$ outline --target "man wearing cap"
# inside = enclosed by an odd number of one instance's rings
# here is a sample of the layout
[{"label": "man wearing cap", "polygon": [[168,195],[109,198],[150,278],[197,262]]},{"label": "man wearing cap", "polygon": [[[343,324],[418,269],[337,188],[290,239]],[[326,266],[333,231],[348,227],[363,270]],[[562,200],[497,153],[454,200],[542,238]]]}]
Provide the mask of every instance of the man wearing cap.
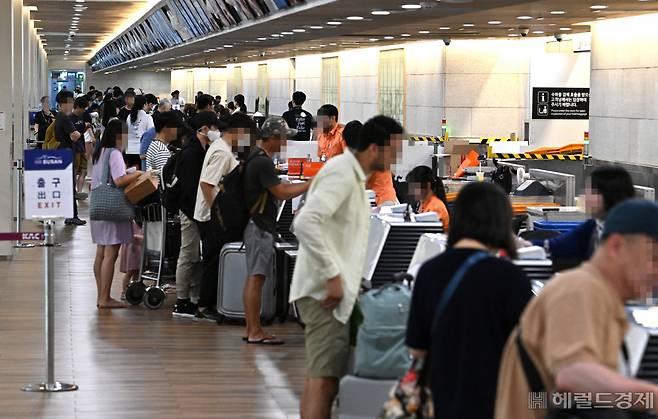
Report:
[{"label": "man wearing cap", "polygon": [[261,143],[255,147],[248,159],[245,172],[245,190],[247,205],[251,210],[252,215],[244,234],[248,276],[244,289],[244,301],[247,329],[247,342],[251,344],[274,345],[282,344],[282,341],[267,333],[261,328],[260,317],[262,288],[265,280],[273,280],[274,237],[276,233],[276,217],[278,209],[277,200],[288,200],[303,194],[308,190],[309,183],[293,184],[283,184],[278,177],[272,158],[281,150],[282,144],[297,133],[295,129],[290,129],[282,117],[270,117],[264,122],[261,132]]},{"label": "man wearing cap", "polygon": [[220,122],[214,112],[202,112],[197,115],[197,132],[189,140],[179,153],[176,164],[176,175],[180,190],[179,201],[181,228],[181,245],[177,264],[176,277],[177,301],[173,310],[173,316],[190,317],[195,316],[202,288],[203,267],[201,263],[200,250],[201,235],[195,221],[195,210],[197,205],[199,185],[206,152],[214,137],[219,137]]},{"label": "man wearing cap", "polygon": [[[630,394],[639,407],[657,408],[658,386],[648,382],[627,377],[628,362],[623,362],[622,374],[618,373],[624,338],[628,325],[625,301],[646,297],[658,282],[658,205],[649,201],[630,200],[616,206],[607,218],[602,237],[602,242],[591,260],[576,269],[556,276],[526,308],[516,329],[509,338],[502,359],[499,376],[495,417],[499,419],[546,418],[546,410],[529,408],[531,395],[548,393],[544,400],[551,406],[554,392],[572,394],[591,394],[591,403],[600,407],[615,406],[620,393]],[[640,401],[640,394],[648,398]]]}]

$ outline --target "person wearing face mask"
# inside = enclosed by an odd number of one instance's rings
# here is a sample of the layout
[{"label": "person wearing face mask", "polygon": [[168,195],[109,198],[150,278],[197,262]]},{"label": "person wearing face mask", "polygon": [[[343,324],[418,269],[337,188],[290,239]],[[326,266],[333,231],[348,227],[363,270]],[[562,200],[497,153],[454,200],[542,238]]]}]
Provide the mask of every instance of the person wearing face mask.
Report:
[{"label": "person wearing face mask", "polygon": [[[198,184],[194,214],[194,218],[198,223],[203,250],[203,278],[201,283],[200,296],[195,318],[199,320],[210,321],[217,321],[220,317],[217,311],[217,288],[218,268],[220,252],[223,246],[228,240],[223,235],[218,221],[211,212],[212,205],[219,191],[218,185],[223,177],[231,172],[239,164],[232,153],[239,151],[241,132],[256,132],[255,122],[245,114],[238,113],[231,116],[227,119],[225,124],[219,121],[213,112],[203,112],[208,115],[208,120],[198,130],[198,136],[205,136],[211,143],[205,155]],[[226,128],[222,136],[219,131],[222,126]],[[209,122],[211,113],[214,117],[213,122]]]},{"label": "person wearing face mask", "polygon": [[201,262],[200,247],[201,234],[194,219],[198,199],[204,200],[197,195],[206,152],[211,143],[216,142],[219,135],[218,129],[221,124],[214,112],[200,112],[195,119],[197,129],[195,135],[191,137],[179,153],[176,167],[185,169],[178,169],[175,174],[180,184],[180,207],[179,214],[181,222],[181,245],[177,265],[176,275],[177,281],[176,287],[177,295],[177,300],[173,310],[173,315],[177,317],[193,317],[196,313],[196,308],[199,301],[203,271]]}]

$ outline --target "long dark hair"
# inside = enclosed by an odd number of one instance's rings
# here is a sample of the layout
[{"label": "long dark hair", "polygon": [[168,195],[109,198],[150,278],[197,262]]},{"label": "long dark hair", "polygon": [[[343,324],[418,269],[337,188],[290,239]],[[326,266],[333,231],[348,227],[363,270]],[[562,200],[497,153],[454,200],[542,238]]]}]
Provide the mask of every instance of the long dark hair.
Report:
[{"label": "long dark hair", "polygon": [[508,195],[497,185],[481,182],[476,182],[467,185],[460,192],[457,198],[453,212],[451,216],[450,229],[448,235],[448,247],[452,247],[462,239],[472,239],[490,248],[504,250],[510,258],[516,258],[517,251],[512,228],[513,212]]},{"label": "long dark hair", "polygon": [[142,95],[138,95],[136,96],[135,97],[135,101],[129,115],[129,122],[134,125],[137,124],[138,120],[137,118],[140,110],[143,110],[145,105],[146,105],[146,98]]},{"label": "long dark hair", "polygon": [[425,185],[429,185],[434,195],[438,197],[448,209],[448,202],[444,185],[441,179],[433,174],[432,169],[426,166],[418,166],[409,172],[406,178],[407,182],[420,183],[423,188]]},{"label": "long dark hair", "polygon": [[103,106],[102,113],[102,125],[107,127],[109,120],[117,116],[117,105],[116,101],[112,95],[113,94],[106,94],[103,101],[102,108]]},{"label": "long dark hair", "polygon": [[591,174],[590,183],[592,188],[602,196],[605,214],[609,212],[618,204],[628,199],[634,198],[636,194],[631,176],[624,168],[616,166],[604,166],[595,169]]},{"label": "long dark hair", "polygon": [[91,163],[96,164],[100,158],[102,150],[106,148],[111,149],[117,147],[117,138],[127,132],[127,126],[125,122],[117,118],[112,118],[107,124],[102,136],[99,144],[94,150]]}]

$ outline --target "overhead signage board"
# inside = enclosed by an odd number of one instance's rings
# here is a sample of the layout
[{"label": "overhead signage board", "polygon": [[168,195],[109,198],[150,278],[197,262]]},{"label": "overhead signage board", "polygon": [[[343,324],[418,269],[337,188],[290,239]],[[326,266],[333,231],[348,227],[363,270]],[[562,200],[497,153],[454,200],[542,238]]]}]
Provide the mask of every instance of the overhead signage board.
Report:
[{"label": "overhead signage board", "polygon": [[533,119],[589,119],[589,104],[590,88],[567,88],[535,87],[533,90]]},{"label": "overhead signage board", "polygon": [[61,150],[31,150],[25,152],[24,183],[25,219],[41,219],[73,218],[73,155],[70,149]]}]

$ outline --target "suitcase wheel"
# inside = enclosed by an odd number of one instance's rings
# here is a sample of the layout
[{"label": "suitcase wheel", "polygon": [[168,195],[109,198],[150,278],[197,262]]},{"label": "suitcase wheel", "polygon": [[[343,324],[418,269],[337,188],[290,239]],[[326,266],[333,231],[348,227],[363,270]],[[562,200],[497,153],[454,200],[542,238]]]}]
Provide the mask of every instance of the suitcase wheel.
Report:
[{"label": "suitcase wheel", "polygon": [[166,294],[161,288],[157,287],[149,287],[146,291],[143,297],[143,301],[145,306],[152,310],[159,309],[164,303],[166,299]]},{"label": "suitcase wheel", "polygon": [[128,287],[126,291],[125,296],[127,302],[132,305],[137,305],[141,303],[146,292],[146,285],[141,282],[131,282]]}]

